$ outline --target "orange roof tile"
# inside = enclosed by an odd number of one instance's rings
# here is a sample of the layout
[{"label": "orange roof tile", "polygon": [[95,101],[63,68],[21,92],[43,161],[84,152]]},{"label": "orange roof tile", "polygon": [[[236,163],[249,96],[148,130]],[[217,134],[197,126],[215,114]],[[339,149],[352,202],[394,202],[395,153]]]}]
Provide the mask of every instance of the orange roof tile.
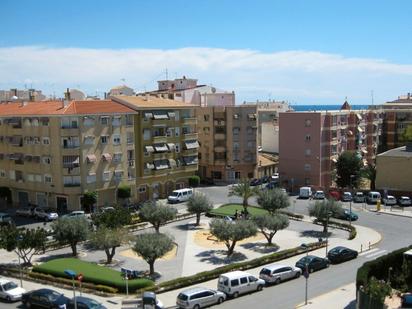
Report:
[{"label": "orange roof tile", "polygon": [[134,110],[116,102],[109,100],[98,100],[94,101],[71,101],[65,108],[62,101],[52,101],[30,102],[24,103],[18,102],[6,103],[0,104],[0,116],[20,116],[43,115],[47,116],[54,115],[73,115],[96,114],[128,113],[135,113]]}]

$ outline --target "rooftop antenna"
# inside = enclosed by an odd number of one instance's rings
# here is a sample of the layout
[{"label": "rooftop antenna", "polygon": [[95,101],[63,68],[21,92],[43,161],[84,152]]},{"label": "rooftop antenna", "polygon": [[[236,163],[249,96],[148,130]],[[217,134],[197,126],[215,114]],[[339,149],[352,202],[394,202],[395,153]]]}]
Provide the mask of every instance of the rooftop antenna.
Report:
[{"label": "rooftop antenna", "polygon": [[374,92],[375,91],[371,90],[371,100],[373,106],[374,104]]}]

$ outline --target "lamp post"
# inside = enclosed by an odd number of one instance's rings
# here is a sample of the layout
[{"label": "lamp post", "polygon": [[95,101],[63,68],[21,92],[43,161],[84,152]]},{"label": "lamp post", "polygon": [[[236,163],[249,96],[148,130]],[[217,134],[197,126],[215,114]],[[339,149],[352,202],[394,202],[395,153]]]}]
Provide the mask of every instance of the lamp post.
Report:
[{"label": "lamp post", "polygon": [[76,272],[72,270],[68,269],[67,269],[63,271],[65,274],[72,278],[73,295],[74,307],[76,309],[77,309],[77,305],[75,291],[75,282]]},{"label": "lamp post", "polygon": [[[305,268],[305,270],[303,274],[305,278],[305,305],[307,305],[308,295],[308,283],[309,273],[307,260],[306,258]],[[308,245],[304,244],[301,244],[301,248],[305,249],[306,253],[306,257],[308,256]]]},{"label": "lamp post", "polygon": [[[23,287],[22,274],[22,267],[21,263],[20,256],[21,255],[17,254],[18,256],[19,272],[20,282],[20,286]],[[17,247],[19,243],[22,239],[23,238],[22,235],[19,235],[17,238]]]},{"label": "lamp post", "polygon": [[351,195],[350,204],[349,219],[349,223],[351,226],[352,216],[352,201],[353,195],[352,191],[353,193],[352,180],[353,178],[357,176],[353,175],[350,175],[350,185]]},{"label": "lamp post", "polygon": [[[326,235],[326,256],[325,254],[326,258],[328,254],[328,241],[329,233],[327,230]],[[331,215],[332,217],[332,212],[328,211],[326,221],[327,219],[326,224],[327,229],[328,229],[329,219]]]}]

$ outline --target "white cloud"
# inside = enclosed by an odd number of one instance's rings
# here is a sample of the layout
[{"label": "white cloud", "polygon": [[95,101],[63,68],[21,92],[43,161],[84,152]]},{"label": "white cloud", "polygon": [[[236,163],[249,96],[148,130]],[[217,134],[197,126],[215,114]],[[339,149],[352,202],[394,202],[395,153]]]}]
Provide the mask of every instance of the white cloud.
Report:
[{"label": "white cloud", "polygon": [[354,104],[369,104],[370,90],[375,89],[377,102],[394,98],[410,89],[412,82],[412,65],[392,63],[381,59],[353,58],[311,51],[286,51],[267,53],[254,50],[234,50],[211,48],[186,48],[170,50],[150,49],[118,49],[53,48],[51,47],[29,46],[25,47],[10,47],[0,48],[0,88],[21,87],[26,83],[32,83],[34,87],[42,89],[47,93],[55,92],[60,95],[66,87],[78,87],[93,95],[97,89],[109,89],[113,86],[122,83],[120,79],[125,78],[127,84],[138,90],[156,88],[156,79],[166,78],[161,74],[167,67],[170,78],[185,75],[191,77],[198,78],[200,83],[207,83],[229,90],[235,90],[238,102],[245,100],[267,99],[269,94],[276,99],[283,99],[300,103],[322,103],[339,104],[347,95]]}]

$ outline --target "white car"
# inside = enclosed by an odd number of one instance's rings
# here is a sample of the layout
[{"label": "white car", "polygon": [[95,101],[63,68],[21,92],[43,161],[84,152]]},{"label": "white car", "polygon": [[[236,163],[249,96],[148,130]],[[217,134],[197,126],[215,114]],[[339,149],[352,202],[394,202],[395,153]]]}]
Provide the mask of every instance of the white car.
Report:
[{"label": "white car", "polygon": [[319,190],[318,191],[317,190],[313,196],[313,200],[314,199],[322,200],[325,199],[325,195],[323,191]]},{"label": "white car", "polygon": [[388,206],[392,206],[397,204],[397,201],[395,197],[390,195],[387,195],[387,197],[383,199],[385,205]]},{"label": "white car", "polygon": [[10,302],[12,301],[16,301],[20,300],[23,294],[26,293],[26,290],[20,287],[16,284],[13,282],[9,280],[4,278],[0,278],[0,298],[4,299]]},{"label": "white car", "polygon": [[17,216],[28,217],[32,217],[33,215],[34,209],[30,207],[25,207],[17,209],[15,213]]},{"label": "white car", "polygon": [[58,220],[58,214],[52,209],[47,208],[43,208],[37,207],[34,211],[34,216],[38,218],[38,219],[42,219],[46,221]]},{"label": "white car", "polygon": [[411,206],[412,204],[412,202],[410,198],[406,196],[401,196],[398,200],[398,204],[401,206]]},{"label": "white car", "polygon": [[259,278],[270,284],[278,284],[283,281],[295,278],[299,278],[302,272],[303,271],[299,268],[293,266],[289,266],[277,264],[274,264],[266,266],[260,270]]},{"label": "white car", "polygon": [[72,212],[62,216],[62,217],[67,218],[71,218],[86,217],[85,212],[83,211],[72,211]]}]

